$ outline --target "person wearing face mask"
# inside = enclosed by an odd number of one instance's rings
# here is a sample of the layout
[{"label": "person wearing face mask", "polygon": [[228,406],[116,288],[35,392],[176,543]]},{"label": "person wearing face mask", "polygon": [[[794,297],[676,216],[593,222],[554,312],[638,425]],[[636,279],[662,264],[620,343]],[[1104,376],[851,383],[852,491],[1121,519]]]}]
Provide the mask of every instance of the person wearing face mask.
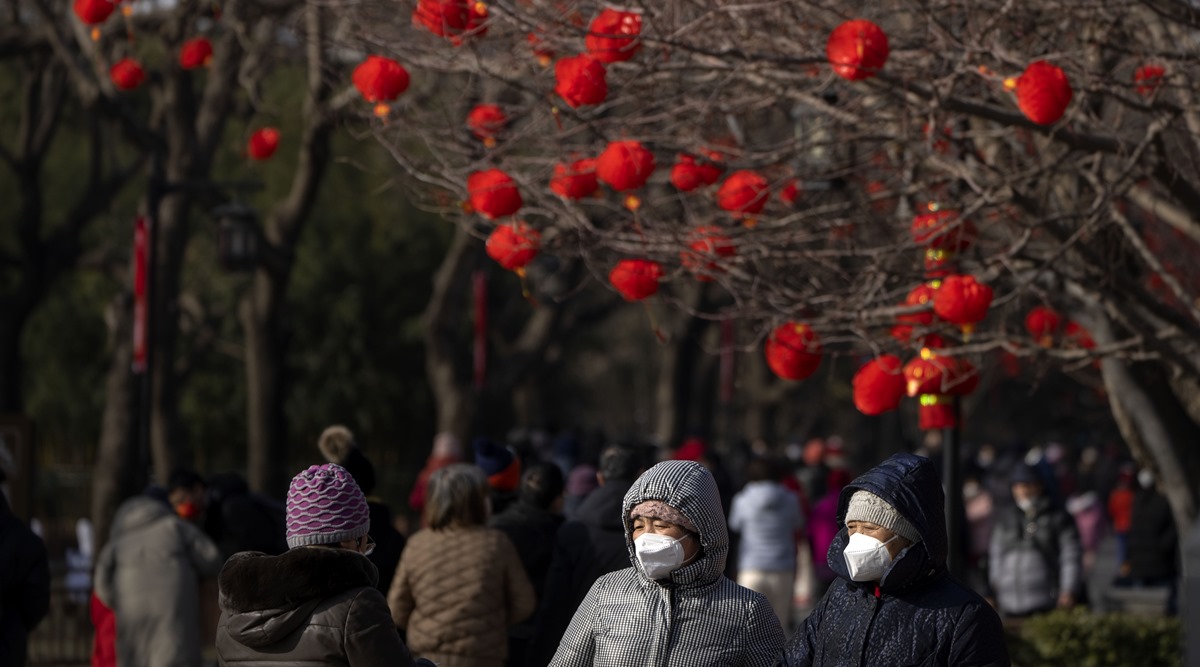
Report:
[{"label": "person wearing face mask", "polygon": [[660,667],[742,667],[773,666],[779,663],[784,638],[781,626],[766,597],[738,585],[724,576],[729,539],[717,485],[708,469],[696,462],[676,460],[656,464],[637,479],[624,497],[622,515],[631,567],[599,577],[577,609],[550,664],[554,667],[653,665]]},{"label": "person wearing face mask", "polygon": [[989,584],[997,609],[1006,617],[1025,617],[1054,609],[1074,606],[1084,598],[1081,542],[1074,518],[1047,493],[1037,469],[1020,462],[1013,470],[1010,477],[1013,505],[997,509],[995,523],[989,547]]},{"label": "person wearing face mask", "polygon": [[1180,555],[1177,530],[1169,503],[1164,495],[1157,490],[1155,474],[1151,469],[1143,469],[1137,473],[1138,488],[1132,504],[1130,527],[1128,538],[1128,559],[1123,568],[1128,575],[1117,582],[1121,585],[1167,589],[1167,596],[1165,611],[1173,616],[1177,611],[1179,560]]},{"label": "person wearing face mask", "polygon": [[842,526],[826,553],[828,564],[838,577],[787,645],[783,667],[887,667],[907,665],[970,667],[1004,667],[1011,665],[999,617],[981,596],[951,577],[946,568],[947,543],[943,491],[935,467],[927,457],[898,453],[854,480],[839,495],[838,523]]}]

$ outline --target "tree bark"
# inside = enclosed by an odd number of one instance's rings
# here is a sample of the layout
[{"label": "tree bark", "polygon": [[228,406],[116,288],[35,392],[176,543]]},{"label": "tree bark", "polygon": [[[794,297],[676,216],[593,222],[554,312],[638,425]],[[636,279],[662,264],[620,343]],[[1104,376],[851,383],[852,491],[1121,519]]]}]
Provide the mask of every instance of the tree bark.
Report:
[{"label": "tree bark", "polygon": [[476,395],[465,376],[459,331],[466,321],[463,316],[465,295],[470,294],[470,276],[478,261],[480,245],[464,228],[457,227],[452,242],[435,275],[429,303],[423,316],[426,352],[426,373],[437,408],[437,431],[454,434],[461,442],[466,442],[470,435],[476,409]]},{"label": "tree bark", "polygon": [[247,474],[250,487],[256,491],[280,498],[286,489],[284,468],[287,464],[283,382],[285,348],[281,330],[282,304],[287,276],[278,277],[263,268],[256,272],[250,292],[242,299],[239,310],[244,335],[247,406]]},{"label": "tree bark", "polygon": [[109,306],[107,314],[111,343],[111,361],[106,380],[106,399],[92,477],[91,514],[94,526],[97,552],[107,542],[112,520],[118,506],[127,497],[137,492],[137,480],[141,472],[138,468],[134,415],[136,410],[136,384],[131,370],[132,354],[132,314],[128,293],[123,293]]}]

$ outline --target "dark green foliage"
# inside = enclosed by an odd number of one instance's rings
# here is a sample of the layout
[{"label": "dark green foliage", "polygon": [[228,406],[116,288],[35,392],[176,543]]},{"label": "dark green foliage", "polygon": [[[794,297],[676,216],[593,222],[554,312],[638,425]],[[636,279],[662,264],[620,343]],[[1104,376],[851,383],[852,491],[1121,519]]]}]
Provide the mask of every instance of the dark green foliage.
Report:
[{"label": "dark green foliage", "polygon": [[1009,638],[1014,666],[1020,667],[1056,667],[1063,665],[1082,667],[1176,667],[1181,664],[1182,628],[1178,618],[1152,617],[1127,614],[1094,614],[1081,608],[1053,612],[1026,620],[1015,636]]}]

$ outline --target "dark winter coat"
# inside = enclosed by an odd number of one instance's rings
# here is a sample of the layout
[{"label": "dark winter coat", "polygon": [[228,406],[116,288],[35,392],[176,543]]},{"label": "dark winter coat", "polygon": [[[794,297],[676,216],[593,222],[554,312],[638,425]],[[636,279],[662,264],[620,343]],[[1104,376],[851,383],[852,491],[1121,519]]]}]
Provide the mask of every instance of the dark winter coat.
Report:
[{"label": "dark winter coat", "polygon": [[[628,557],[635,566],[605,575],[597,580],[576,612],[550,665],[554,667],[771,667],[779,661],[784,635],[778,619],[764,595],[739,586],[723,575],[729,548],[729,539],[716,483],[703,465],[687,461],[665,461],[643,474],[626,493],[621,511]],[[701,550],[699,557],[660,580],[648,578],[636,557],[629,514],[636,504],[649,500],[662,500],[696,524]]]},{"label": "dark winter coat", "polygon": [[236,474],[226,473],[211,476],[208,481],[207,495],[208,506],[203,529],[216,543],[225,557],[244,551],[253,551],[276,555],[287,551],[285,517],[285,509],[283,504],[251,491],[243,478]]},{"label": "dark winter coat", "polygon": [[376,588],[386,597],[406,543],[406,537],[395,528],[393,514],[388,506],[371,498],[367,498],[370,517],[369,535],[376,544],[375,550],[367,557],[378,569],[379,579]]},{"label": "dark winter coat", "polygon": [[19,667],[25,665],[28,635],[46,615],[49,608],[50,576],[46,551],[42,540],[12,513],[4,495],[0,492],[0,665]]},{"label": "dark winter coat", "polygon": [[247,667],[278,665],[345,665],[351,667],[412,667],[412,659],[395,628],[385,600],[376,588],[378,574],[373,564],[358,552],[328,547],[298,547],[278,556],[248,551],[231,556],[219,576],[221,615],[216,640],[220,665]]},{"label": "dark winter coat", "polygon": [[1152,489],[1139,489],[1134,497],[1128,541],[1129,578],[1137,580],[1163,580],[1176,576],[1179,553],[1177,533],[1170,506],[1165,496]]},{"label": "dark winter coat", "polygon": [[828,551],[827,562],[838,577],[786,648],[785,666],[859,667],[885,667],[909,665],[960,667],[1011,665],[998,616],[981,597],[949,576],[946,570],[947,538],[944,517],[944,499],[941,485],[930,459],[909,454],[897,454],[852,482],[839,494],[838,524],[843,525],[851,495],[864,489],[886,500],[920,531],[922,540],[900,552],[878,582],[851,582],[843,554],[849,534],[842,526]]},{"label": "dark winter coat", "polygon": [[1029,514],[1012,504],[997,510],[989,548],[989,584],[1001,613],[1017,616],[1054,609],[1060,592],[1069,592],[1079,599],[1083,597],[1082,551],[1077,526],[1072,516],[1045,495],[1037,499]]},{"label": "dark winter coat", "polygon": [[489,526],[503,532],[515,547],[535,592],[540,598],[544,582],[552,558],[556,534],[563,522],[562,516],[540,508],[524,500],[518,500],[502,512],[492,517]]},{"label": "dark winter coat", "polygon": [[575,520],[564,523],[557,533],[552,561],[544,584],[544,595],[539,596],[538,627],[530,652],[529,667],[540,667],[549,663],[574,613],[594,583],[603,575],[627,568],[630,564],[622,518],[623,498],[632,483],[625,481],[609,480],[585,498],[578,508]]}]

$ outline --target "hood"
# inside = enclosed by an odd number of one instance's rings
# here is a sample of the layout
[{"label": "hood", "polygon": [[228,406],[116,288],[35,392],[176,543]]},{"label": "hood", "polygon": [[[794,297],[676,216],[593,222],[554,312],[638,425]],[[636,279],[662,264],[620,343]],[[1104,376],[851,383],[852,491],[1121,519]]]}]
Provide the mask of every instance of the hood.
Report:
[{"label": "hood", "polygon": [[724,569],[729,548],[729,541],[726,523],[717,486],[710,472],[702,465],[696,462],[675,460],[662,462],[652,467],[636,480],[625,495],[621,514],[630,559],[641,578],[649,582],[637,559],[632,537],[632,521],[628,516],[636,505],[649,500],[660,500],[677,509],[696,525],[703,553],[696,561],[672,573],[670,583],[681,586],[711,584],[719,579]]},{"label": "hood", "polygon": [[175,512],[170,506],[159,500],[149,496],[142,495],[133,497],[121,505],[114,517],[111,532],[113,536],[121,535],[136,531],[162,519],[175,516]]},{"label": "hood", "polygon": [[849,540],[844,521],[850,499],[857,490],[866,490],[878,496],[890,504],[919,531],[922,540],[899,553],[880,581],[881,590],[893,592],[912,587],[942,574],[946,571],[947,539],[944,512],[944,493],[935,467],[928,458],[905,453],[893,456],[851,482],[840,492],[837,514],[838,531],[827,553],[827,563],[832,570],[849,582],[849,576],[842,552]]},{"label": "hood", "polygon": [[270,645],[286,637],[308,621],[314,609],[326,598],[352,589],[377,586],[378,570],[367,558],[356,552],[336,548],[316,547],[300,547],[276,556],[255,552],[245,552],[234,555],[227,561],[218,578],[221,609],[227,613],[227,629],[232,639],[248,647],[258,647]]}]

